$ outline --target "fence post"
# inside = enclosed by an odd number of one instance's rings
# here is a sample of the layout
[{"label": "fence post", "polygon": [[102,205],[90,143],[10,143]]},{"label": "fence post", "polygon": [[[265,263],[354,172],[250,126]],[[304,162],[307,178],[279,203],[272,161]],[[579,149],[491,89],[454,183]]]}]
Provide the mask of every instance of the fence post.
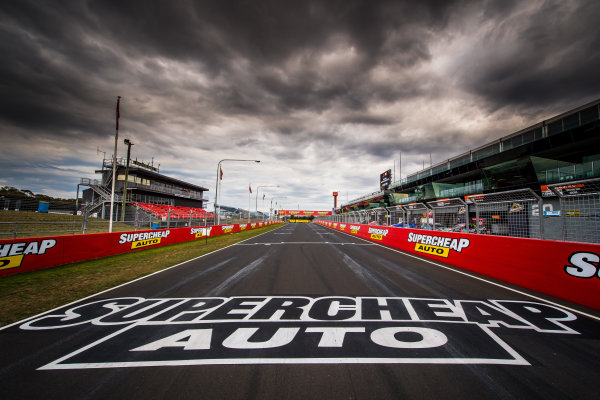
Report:
[{"label": "fence post", "polygon": [[18,230],[18,222],[15,222],[15,228],[13,238],[15,239],[17,238]]},{"label": "fence post", "polygon": [[88,217],[89,215],[87,211],[84,211],[82,214],[82,234],[85,234],[87,229]]},{"label": "fence post", "polygon": [[475,203],[476,217],[475,228],[476,226],[475,233],[478,234],[480,233],[479,221],[480,217],[479,208],[479,204]]},{"label": "fence post", "polygon": [[541,198],[539,198],[538,203],[538,210],[540,229],[540,239],[544,240],[544,229],[543,224],[544,226],[543,209],[543,199]]}]

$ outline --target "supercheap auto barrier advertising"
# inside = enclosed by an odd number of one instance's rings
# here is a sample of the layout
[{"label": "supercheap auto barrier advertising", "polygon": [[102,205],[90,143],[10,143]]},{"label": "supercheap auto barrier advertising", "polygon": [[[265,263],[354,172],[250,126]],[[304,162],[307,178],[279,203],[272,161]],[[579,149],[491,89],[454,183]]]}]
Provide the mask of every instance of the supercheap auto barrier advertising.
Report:
[{"label": "supercheap auto barrier advertising", "polygon": [[278,221],[268,221],[263,222],[166,229],[92,234],[64,236],[0,240],[0,277],[6,276],[23,272],[36,270],[113,255],[173,244],[244,231],[271,225]]},{"label": "supercheap auto barrier advertising", "polygon": [[447,232],[346,223],[319,221],[314,221],[324,226],[413,254],[543,293],[596,309],[600,309],[600,245],[485,235]]}]

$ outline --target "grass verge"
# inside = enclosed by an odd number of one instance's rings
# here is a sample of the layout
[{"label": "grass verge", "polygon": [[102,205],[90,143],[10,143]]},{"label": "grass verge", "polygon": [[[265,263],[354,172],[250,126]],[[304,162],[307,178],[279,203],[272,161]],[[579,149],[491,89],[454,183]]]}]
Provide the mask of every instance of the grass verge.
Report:
[{"label": "grass verge", "polygon": [[281,223],[275,225],[237,233],[201,240],[183,243],[131,253],[82,262],[0,278],[0,327],[88,296],[188,260],[281,227]]}]

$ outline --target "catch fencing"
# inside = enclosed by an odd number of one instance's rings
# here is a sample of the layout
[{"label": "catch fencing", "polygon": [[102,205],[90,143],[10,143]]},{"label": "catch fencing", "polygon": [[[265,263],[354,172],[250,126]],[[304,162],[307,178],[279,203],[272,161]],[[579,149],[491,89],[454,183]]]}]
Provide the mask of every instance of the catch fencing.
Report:
[{"label": "catch fencing", "polygon": [[[66,235],[97,233],[105,233],[110,231],[109,211],[92,213],[77,211],[75,202],[47,201],[41,201],[33,199],[19,199],[3,197],[0,200],[0,239],[20,238],[24,237]],[[183,217],[179,214],[169,212],[164,216],[158,216],[132,204],[128,204],[123,219],[121,204],[115,204],[112,231],[132,231],[152,229],[165,229],[200,226],[211,226],[219,224],[244,223],[267,222],[268,218],[264,216],[249,216],[247,212],[243,215],[228,214],[222,216],[217,222],[209,213],[190,212]],[[80,210],[86,208],[82,206]]]},{"label": "catch fencing", "polygon": [[548,185],[548,189],[558,196],[560,200],[560,204],[562,232],[562,240],[566,241],[596,243],[600,243],[600,179],[592,180],[572,182],[568,185],[562,184]]},{"label": "catch fencing", "polygon": [[444,199],[433,201],[412,203],[390,207],[384,207],[349,212],[318,218],[336,222],[357,223],[452,232],[465,232],[477,234],[566,241],[588,243],[600,243],[600,179],[563,184],[550,185],[542,190],[542,197],[530,189],[525,189]]}]

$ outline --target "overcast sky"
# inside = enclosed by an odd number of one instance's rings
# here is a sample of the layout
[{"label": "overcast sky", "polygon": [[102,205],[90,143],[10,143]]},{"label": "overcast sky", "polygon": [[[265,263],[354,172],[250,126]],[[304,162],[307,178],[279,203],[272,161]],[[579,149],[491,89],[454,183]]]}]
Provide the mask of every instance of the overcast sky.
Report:
[{"label": "overcast sky", "polygon": [[208,188],[212,209],[217,163],[224,158],[259,159],[261,163],[223,162],[222,204],[248,208],[248,186],[276,185],[280,188],[261,188],[259,193],[290,209],[329,209],[333,206],[332,191],[339,191],[341,203],[378,190],[379,173],[396,166],[396,181],[402,157],[402,177],[417,171],[432,160],[434,164],[600,97],[600,1],[423,1],[262,1],[151,1],[147,0],[79,1],[3,0],[0,4],[0,86],[0,184],[71,199],[81,178],[96,178],[105,151],[107,159],[113,154],[117,95],[121,96],[118,157],[125,157],[124,137],[133,141],[132,157],[159,165],[161,173]]}]

